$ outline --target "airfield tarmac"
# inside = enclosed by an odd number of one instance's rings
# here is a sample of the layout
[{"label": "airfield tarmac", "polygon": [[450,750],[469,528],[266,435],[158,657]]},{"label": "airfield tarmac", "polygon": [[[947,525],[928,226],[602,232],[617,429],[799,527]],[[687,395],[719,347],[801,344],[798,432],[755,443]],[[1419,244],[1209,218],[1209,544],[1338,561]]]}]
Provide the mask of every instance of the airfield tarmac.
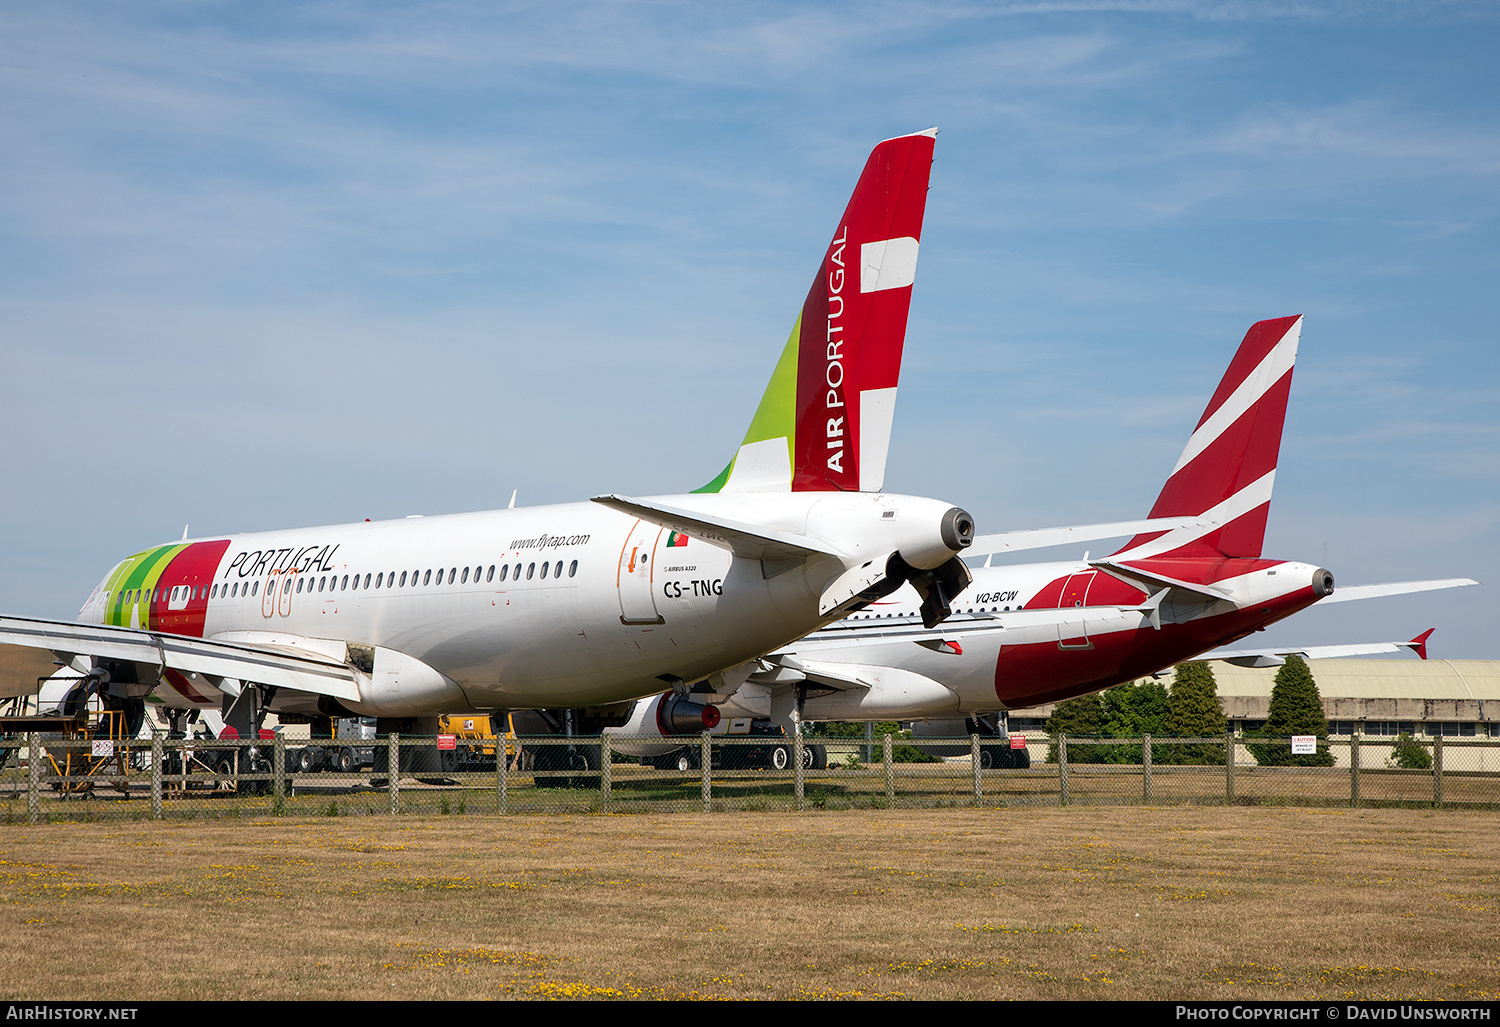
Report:
[{"label": "airfield tarmac", "polygon": [[1014,810],[902,810],[692,815],[341,818],[8,826],[0,830],[0,990],[7,999],[427,999],[560,998],[1493,999],[1500,994],[1500,953],[1493,930],[1500,901],[1500,845],[1493,812],[1170,807],[1075,807]]}]

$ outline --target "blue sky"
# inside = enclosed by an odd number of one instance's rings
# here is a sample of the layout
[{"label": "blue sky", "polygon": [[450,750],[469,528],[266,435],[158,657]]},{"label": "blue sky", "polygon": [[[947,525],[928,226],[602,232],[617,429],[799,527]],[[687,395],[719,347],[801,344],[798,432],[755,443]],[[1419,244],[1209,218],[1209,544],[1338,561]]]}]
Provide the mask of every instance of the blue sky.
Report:
[{"label": "blue sky", "polygon": [[1433,625],[1435,656],[1500,659],[1500,376],[1495,345],[1500,194],[1500,14],[1484,3],[1014,3],[1010,4],[10,4],[0,15],[0,406],[7,442],[0,460],[0,574],[7,612],[69,618],[109,566],[127,553],[177,537],[432,513],[570,501],[605,491],[642,495],[687,491],[713,477],[738,443],[866,153],[879,138],[940,126],[887,488],[962,503],[987,531],[1143,516],[1247,326],[1264,317],[1306,315],[1266,554],[1327,565],[1342,583],[1472,575],[1483,588],[1311,610],[1261,637],[1269,644],[1403,639]]}]

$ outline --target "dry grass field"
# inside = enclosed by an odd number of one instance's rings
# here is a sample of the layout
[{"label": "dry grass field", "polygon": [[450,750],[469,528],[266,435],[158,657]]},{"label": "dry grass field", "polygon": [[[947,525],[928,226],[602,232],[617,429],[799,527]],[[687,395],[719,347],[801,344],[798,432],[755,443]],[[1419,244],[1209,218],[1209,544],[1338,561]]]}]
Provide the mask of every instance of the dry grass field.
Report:
[{"label": "dry grass field", "polygon": [[1500,841],[1495,814],[1444,811],[1077,807],[1018,810],[909,810],[691,815],[363,818],[18,826],[0,829],[0,990],[7,999],[657,998],[1492,999],[1500,995]]}]

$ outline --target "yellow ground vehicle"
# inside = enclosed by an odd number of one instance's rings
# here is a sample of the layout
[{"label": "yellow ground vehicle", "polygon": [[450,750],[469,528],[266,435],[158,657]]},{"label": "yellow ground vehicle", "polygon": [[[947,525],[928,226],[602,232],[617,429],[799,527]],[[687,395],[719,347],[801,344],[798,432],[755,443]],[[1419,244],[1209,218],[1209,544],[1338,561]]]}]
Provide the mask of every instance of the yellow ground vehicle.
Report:
[{"label": "yellow ground vehicle", "polygon": [[521,754],[510,715],[504,715],[504,735],[497,738],[492,721],[500,719],[485,715],[472,715],[464,714],[439,717],[439,733],[456,737],[456,747],[452,750],[440,750],[444,771],[494,770],[497,751],[500,747],[502,737],[507,767],[515,767]]}]

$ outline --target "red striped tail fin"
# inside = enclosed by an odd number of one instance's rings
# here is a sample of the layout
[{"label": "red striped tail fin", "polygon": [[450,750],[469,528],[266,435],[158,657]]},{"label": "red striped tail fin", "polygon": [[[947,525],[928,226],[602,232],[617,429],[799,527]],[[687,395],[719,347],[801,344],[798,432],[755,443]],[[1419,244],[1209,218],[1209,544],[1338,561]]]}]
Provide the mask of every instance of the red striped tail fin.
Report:
[{"label": "red striped tail fin", "polygon": [[1135,536],[1117,555],[1133,559],[1167,555],[1187,557],[1201,556],[1258,557],[1261,553],[1302,319],[1296,316],[1258,322],[1249,329],[1152,509],[1152,518],[1194,516],[1209,522],[1201,527]]},{"label": "red striped tail fin", "polygon": [[874,148],[829,244],[767,388],[740,447],[728,466],[699,492],[881,491],[937,129],[883,141]]}]

